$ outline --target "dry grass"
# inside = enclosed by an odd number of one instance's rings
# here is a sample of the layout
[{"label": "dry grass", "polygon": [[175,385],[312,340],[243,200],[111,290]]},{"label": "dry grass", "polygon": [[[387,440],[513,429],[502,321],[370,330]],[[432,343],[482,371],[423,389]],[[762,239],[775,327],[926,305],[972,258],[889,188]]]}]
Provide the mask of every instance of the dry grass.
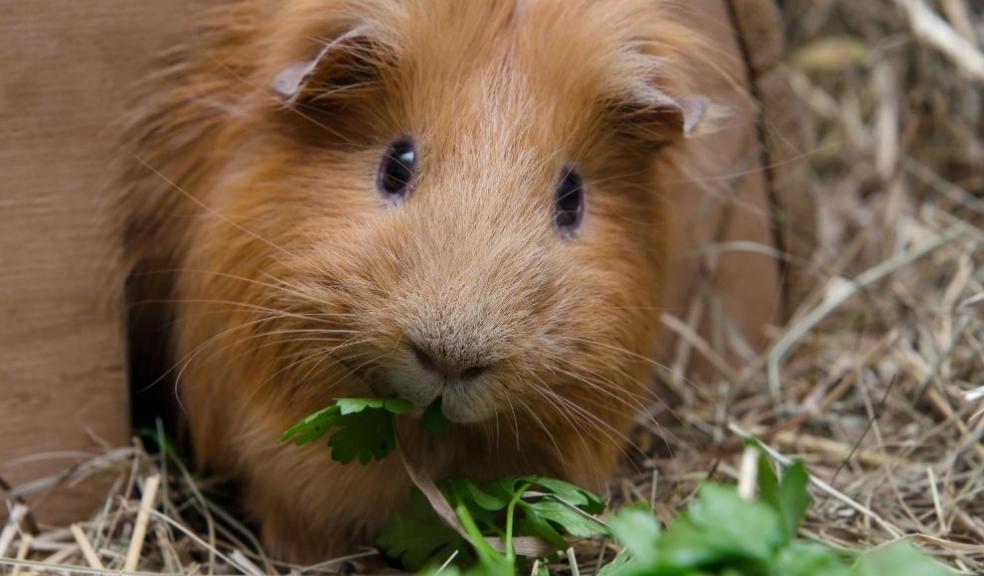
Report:
[{"label": "dry grass", "polygon": [[[966,573],[984,573],[984,253],[984,78],[975,72],[984,30],[984,5],[968,0],[941,0],[933,8],[945,27],[926,26],[922,1],[787,0],[785,4],[790,51],[787,67],[794,89],[806,108],[818,142],[807,158],[821,204],[821,249],[813,266],[816,290],[788,327],[776,328],[774,349],[744,372],[718,363],[719,372],[692,384],[671,413],[653,409],[663,428],[641,425],[636,437],[648,456],[636,459],[629,473],[611,484],[614,500],[651,500],[662,518],[671,520],[703,479],[736,480],[742,435],[753,432],[774,450],[774,458],[803,458],[815,476],[814,505],[804,535],[836,546],[871,547],[905,537]],[[211,488],[173,459],[149,455],[138,445],[102,456],[91,464],[118,475],[100,514],[71,529],[43,527],[32,535],[31,517],[16,507],[0,537],[1,565],[14,574],[151,572],[216,574],[333,573],[373,551],[303,569],[267,559],[251,531],[203,493]],[[578,550],[582,575],[596,570],[599,542]]]},{"label": "dry grass", "polygon": [[[759,363],[738,376],[725,371],[690,388],[689,401],[674,409],[672,453],[645,463],[643,472],[623,479],[625,499],[651,498],[668,518],[691,496],[695,483],[708,477],[735,480],[741,434],[755,433],[775,450],[775,458],[796,457],[807,461],[815,478],[816,504],[807,523],[807,536],[836,545],[871,547],[905,537],[969,574],[984,572],[984,250],[984,79],[921,33],[909,18],[926,18],[910,1],[788,0],[785,5],[790,48],[786,71],[798,97],[805,103],[817,142],[808,159],[821,208],[820,251],[812,269],[817,289],[788,326],[776,330],[776,345]],[[984,5],[958,1],[942,2],[949,34],[984,37]]]}]

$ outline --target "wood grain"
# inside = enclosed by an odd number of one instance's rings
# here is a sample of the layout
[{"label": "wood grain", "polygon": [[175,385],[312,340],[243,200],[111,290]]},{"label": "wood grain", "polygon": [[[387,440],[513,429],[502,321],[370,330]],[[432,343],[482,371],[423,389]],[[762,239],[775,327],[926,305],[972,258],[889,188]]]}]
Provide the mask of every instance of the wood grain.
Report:
[{"label": "wood grain", "polygon": [[[152,55],[186,34],[191,0],[162,2],[45,0],[0,0],[0,213],[0,474],[13,486],[70,466],[86,453],[101,451],[100,443],[115,445],[127,442],[129,422],[117,245],[110,218],[111,202],[103,187],[111,155],[111,126],[118,117],[127,87],[146,67]],[[34,495],[35,513],[42,521],[63,522],[85,514],[98,497],[98,486],[90,485],[48,496]]]},{"label": "wood grain", "polygon": [[[696,30],[710,42],[712,64],[696,76],[697,90],[711,99],[724,113],[710,134],[702,134],[689,144],[680,173],[667,176],[679,184],[671,187],[669,224],[673,249],[664,311],[686,323],[695,305],[703,308],[696,328],[712,347],[736,366],[741,366],[745,360],[720,327],[731,324],[753,351],[760,351],[769,343],[765,328],[782,320],[780,264],[767,251],[775,248],[768,185],[757,128],[759,107],[748,78],[737,31],[729,15],[727,0],[694,0],[685,4]],[[769,33],[757,37],[755,62],[777,61],[777,44],[781,46],[781,31],[777,21],[755,28]],[[674,333],[666,332],[660,356],[663,363],[673,363],[679,341]],[[743,5],[756,4],[755,14],[774,16],[773,0],[744,0]],[[699,375],[712,376],[710,366],[696,358]],[[765,251],[750,251],[738,247],[760,245]],[[701,298],[708,291],[714,295]],[[697,386],[702,378],[695,376]]]}]

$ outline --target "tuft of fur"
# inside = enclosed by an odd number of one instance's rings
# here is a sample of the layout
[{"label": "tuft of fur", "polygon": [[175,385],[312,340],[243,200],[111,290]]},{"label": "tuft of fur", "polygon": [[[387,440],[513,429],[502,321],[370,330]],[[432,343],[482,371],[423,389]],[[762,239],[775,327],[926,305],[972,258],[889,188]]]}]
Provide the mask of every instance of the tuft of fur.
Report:
[{"label": "tuft of fur", "polygon": [[[276,443],[282,429],[337,397],[396,391],[422,405],[436,395],[425,386],[407,341],[421,341],[463,361],[488,363],[492,368],[475,383],[444,390],[445,409],[463,424],[457,433],[434,444],[410,420],[397,423],[406,452],[435,477],[543,473],[599,488],[615,468],[626,433],[648,394],[649,358],[655,346],[665,247],[660,171],[680,136],[680,119],[644,100],[647,93],[685,97],[687,68],[699,46],[667,2],[658,0],[358,0],[237,0],[208,15],[197,33],[144,82],[128,122],[119,180],[125,242],[132,268],[131,299],[164,302],[160,317],[172,319],[168,344],[199,462],[244,482],[247,509],[262,523],[263,538],[276,554],[297,561],[319,560],[370,540],[394,510],[406,505],[411,485],[397,458],[364,466],[335,464],[320,445],[299,448]],[[410,135],[419,147],[420,171],[409,199],[395,207],[376,191],[377,167],[390,141]],[[553,191],[564,166],[574,166],[583,177],[587,203],[583,225],[571,239],[553,229]],[[299,94],[286,101],[273,87],[279,76],[354,30],[361,41],[342,46],[329,68],[305,78]]]}]

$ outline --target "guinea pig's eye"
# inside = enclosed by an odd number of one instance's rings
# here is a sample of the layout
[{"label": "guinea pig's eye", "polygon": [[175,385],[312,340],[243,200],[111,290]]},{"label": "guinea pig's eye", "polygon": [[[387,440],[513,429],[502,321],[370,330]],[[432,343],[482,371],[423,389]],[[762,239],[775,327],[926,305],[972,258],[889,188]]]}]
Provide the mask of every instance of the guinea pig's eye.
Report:
[{"label": "guinea pig's eye", "polygon": [[388,197],[397,198],[403,198],[409,193],[414,179],[417,163],[417,152],[412,140],[400,139],[389,146],[382,159],[379,171],[378,182],[378,187],[381,192]]},{"label": "guinea pig's eye", "polygon": [[565,235],[573,233],[580,225],[583,215],[584,195],[582,179],[572,168],[565,168],[557,185],[555,193],[555,213],[554,218],[557,228]]}]

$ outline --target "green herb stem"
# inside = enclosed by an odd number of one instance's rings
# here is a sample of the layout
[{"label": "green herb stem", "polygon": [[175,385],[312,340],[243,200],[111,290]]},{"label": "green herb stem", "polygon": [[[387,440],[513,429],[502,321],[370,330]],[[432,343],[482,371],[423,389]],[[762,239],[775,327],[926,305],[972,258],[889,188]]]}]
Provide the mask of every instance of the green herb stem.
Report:
[{"label": "green herb stem", "polygon": [[525,483],[515,492],[509,502],[507,509],[506,522],[505,545],[506,561],[513,562],[515,558],[515,552],[512,544],[515,507],[526,491],[531,487],[531,483]]},{"label": "green herb stem", "polygon": [[472,544],[480,558],[484,562],[502,562],[503,558],[486,540],[473,518],[467,507],[463,504],[458,504],[455,508],[456,514],[470,539]]}]

